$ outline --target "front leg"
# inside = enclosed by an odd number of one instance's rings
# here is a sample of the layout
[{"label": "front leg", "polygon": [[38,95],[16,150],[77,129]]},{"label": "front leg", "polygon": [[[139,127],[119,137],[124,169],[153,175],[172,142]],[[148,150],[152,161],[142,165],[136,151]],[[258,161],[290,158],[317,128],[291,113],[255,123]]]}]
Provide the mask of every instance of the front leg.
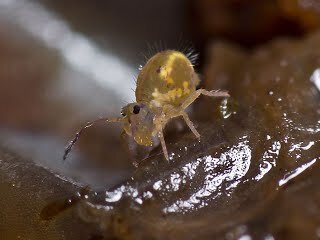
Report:
[{"label": "front leg", "polygon": [[[169,157],[165,141],[163,131],[163,126],[165,126],[164,122],[160,121],[158,121],[154,124],[156,125],[157,133],[158,136],[160,140],[163,151],[163,153],[167,161],[169,161]],[[189,118],[187,114],[182,110],[180,114],[176,114],[175,117],[180,116],[182,116],[190,129],[198,139],[200,139],[200,135],[194,126],[192,122]]]},{"label": "front leg", "polygon": [[169,157],[165,141],[163,131],[163,129],[167,122],[164,117],[166,115],[161,115],[163,116],[159,116],[154,120],[155,128],[154,136],[157,136],[160,140],[163,152],[164,155],[166,160],[169,161]]},{"label": "front leg", "polygon": [[164,155],[167,161],[169,161],[169,158],[167,149],[164,137],[162,127],[159,131],[158,135],[160,139],[161,144],[163,152]]}]

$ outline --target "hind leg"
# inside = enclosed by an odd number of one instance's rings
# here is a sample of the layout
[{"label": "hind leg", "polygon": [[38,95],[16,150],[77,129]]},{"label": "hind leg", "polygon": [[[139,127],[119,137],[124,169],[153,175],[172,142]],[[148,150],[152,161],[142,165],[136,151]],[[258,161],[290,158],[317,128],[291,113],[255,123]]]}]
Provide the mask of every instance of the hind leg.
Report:
[{"label": "hind leg", "polygon": [[213,90],[209,91],[204,89],[199,89],[194,92],[182,103],[181,107],[183,110],[185,109],[197,99],[201,94],[206,96],[215,97],[228,97],[230,96],[227,91]]},{"label": "hind leg", "polygon": [[185,113],[185,109],[197,99],[201,94],[204,95],[214,97],[229,97],[229,94],[225,91],[216,90],[208,91],[204,89],[200,89],[198,90],[197,90],[193,93],[182,103],[181,108],[181,115],[184,119],[186,123],[190,129],[198,139],[200,138],[200,134],[199,133],[194,126],[193,122],[190,120],[186,112]]},{"label": "hind leg", "polygon": [[162,127],[159,131],[158,135],[160,139],[161,144],[163,151],[163,153],[167,161],[169,161],[169,158],[167,149],[164,137]]}]

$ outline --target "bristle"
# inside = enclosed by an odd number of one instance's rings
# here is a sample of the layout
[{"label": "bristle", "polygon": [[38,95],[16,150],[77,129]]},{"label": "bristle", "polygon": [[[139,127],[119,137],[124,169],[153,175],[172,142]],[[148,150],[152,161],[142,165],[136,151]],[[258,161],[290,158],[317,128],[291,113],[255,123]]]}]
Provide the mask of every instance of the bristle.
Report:
[{"label": "bristle", "polygon": [[138,68],[140,72],[141,70],[148,60],[156,54],[163,51],[167,49],[167,44],[164,42],[166,41],[158,40],[160,41],[156,41],[153,43],[146,42],[146,51],[140,53],[140,56],[142,56],[142,61],[141,59],[140,63]]},{"label": "bristle", "polygon": [[[141,70],[148,60],[156,54],[165,50],[169,49],[165,41],[161,40],[159,40],[151,44],[148,42],[146,42],[147,48],[146,52],[141,52],[140,54],[143,58],[141,62],[143,64],[140,64],[138,68],[140,72]],[[193,66],[196,66],[198,61],[199,55],[195,50],[192,43],[189,41],[183,39],[183,35],[181,34],[178,41],[178,46],[177,51],[179,51],[183,53],[190,61]],[[172,49],[176,49],[174,48],[169,48]]]},{"label": "bristle", "polygon": [[154,45],[154,49],[157,54],[159,51],[159,49],[158,42],[155,42]]},{"label": "bristle", "polygon": [[132,74],[131,77],[131,82],[130,80],[131,84],[129,85],[133,86],[129,88],[134,92],[136,91],[133,89],[137,84],[137,77],[136,76]]},{"label": "bristle", "polygon": [[198,60],[199,58],[199,54],[196,52],[194,47],[191,41],[185,40],[182,39],[182,35],[179,39],[178,43],[179,45],[178,50],[185,54],[188,59],[189,59],[193,66],[197,65]]}]

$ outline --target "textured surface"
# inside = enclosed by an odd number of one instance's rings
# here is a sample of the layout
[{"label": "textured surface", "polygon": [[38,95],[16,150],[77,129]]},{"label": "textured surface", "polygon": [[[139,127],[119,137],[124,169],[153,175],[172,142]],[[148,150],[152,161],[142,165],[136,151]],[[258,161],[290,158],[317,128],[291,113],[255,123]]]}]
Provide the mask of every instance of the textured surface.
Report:
[{"label": "textured surface", "polygon": [[[170,122],[165,130],[171,161],[164,161],[160,146],[150,152],[150,157],[141,161],[139,167],[134,169],[126,146],[119,137],[120,129],[113,125],[96,127],[88,131],[67,161],[61,161],[64,145],[78,127],[97,116],[118,116],[125,99],[130,101],[132,76],[137,68],[140,49],[146,49],[144,40],[167,39],[177,43],[181,27],[182,1],[156,1],[160,6],[145,0],[136,4],[123,6],[123,1],[76,1],[23,1],[0,1],[0,193],[0,239],[103,239],[166,239],[320,239],[319,152],[320,127],[319,108],[320,68],[319,34],[297,40],[278,40],[248,52],[222,42],[209,47],[205,68],[201,71],[202,87],[209,89],[228,89],[232,97],[228,102],[202,97],[193,104],[188,113],[203,137],[199,143],[182,121]],[[258,18],[242,10],[244,19],[236,21],[240,27],[232,33],[251,42],[255,42],[248,30],[255,28],[246,24],[270,20],[262,14]],[[314,3],[318,1],[284,1],[276,1],[288,4],[291,15],[300,17],[303,24],[309,15],[299,15],[301,8],[289,3]],[[310,23],[316,24],[305,31],[317,28],[316,9],[312,8],[315,15],[310,14]],[[131,144],[132,152],[147,152]],[[266,32],[266,39],[272,39],[274,34]]]},{"label": "textured surface", "polygon": [[92,234],[97,231],[94,227],[83,223],[73,216],[72,212],[68,211],[64,211],[65,214],[51,221],[47,221],[41,217],[41,213],[52,201],[54,195],[56,200],[63,200],[76,194],[80,188],[64,179],[62,176],[56,175],[40,167],[36,166],[32,163],[15,155],[5,149],[0,148],[0,187],[1,193],[0,204],[1,208],[0,215],[0,239],[83,239],[89,239]]},{"label": "textured surface", "polygon": [[304,237],[308,239],[318,239],[320,229],[320,192],[318,186],[320,178],[319,164],[320,158],[320,104],[318,69],[320,62],[320,51],[316,47],[320,39],[320,34],[314,34],[301,42],[285,40],[275,41],[267,46],[261,47],[251,54],[245,53],[235,47],[223,44],[213,45],[206,69],[206,89],[217,88],[229,89],[232,98],[226,102],[222,102],[205,99],[194,107],[194,118],[199,118],[198,130],[202,135],[201,143],[197,143],[190,132],[177,139],[172,138],[169,148],[171,155],[171,163],[166,163],[160,153],[153,155],[141,164],[131,179],[115,188],[92,199],[97,205],[84,203],[78,206],[83,219],[99,223],[106,232],[106,236],[114,235],[122,239],[237,239],[241,237],[245,239],[300,239]]}]

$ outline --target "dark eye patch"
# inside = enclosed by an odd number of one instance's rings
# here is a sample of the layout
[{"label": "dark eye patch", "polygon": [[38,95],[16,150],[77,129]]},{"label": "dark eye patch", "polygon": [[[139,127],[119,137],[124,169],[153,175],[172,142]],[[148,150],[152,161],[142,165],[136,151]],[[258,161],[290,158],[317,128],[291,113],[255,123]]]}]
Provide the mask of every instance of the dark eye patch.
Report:
[{"label": "dark eye patch", "polygon": [[135,105],[133,108],[133,112],[134,114],[138,114],[140,111],[140,106],[139,105]]}]

